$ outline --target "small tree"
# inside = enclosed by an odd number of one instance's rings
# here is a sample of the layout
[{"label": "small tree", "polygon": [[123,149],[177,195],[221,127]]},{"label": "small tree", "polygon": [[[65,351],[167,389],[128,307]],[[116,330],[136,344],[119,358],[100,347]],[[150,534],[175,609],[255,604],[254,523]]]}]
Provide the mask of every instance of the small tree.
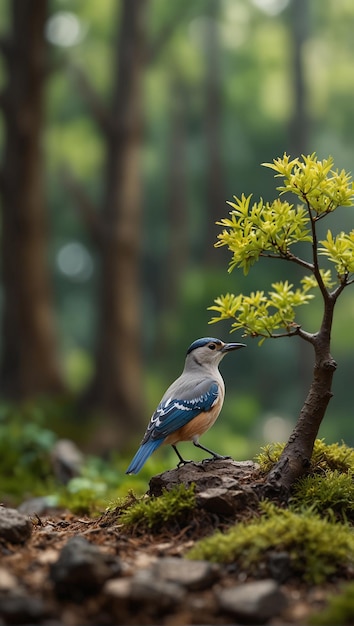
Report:
[{"label": "small tree", "polygon": [[[354,282],[354,229],[349,233],[341,232],[335,237],[329,229],[324,240],[318,240],[318,223],[341,206],[351,206],[354,202],[354,191],[352,179],[345,171],[334,170],[332,157],[319,162],[316,153],[291,160],[286,154],[270,163],[262,164],[276,171],[275,177],[283,178],[283,185],[277,188],[280,196],[270,203],[261,201],[251,204],[251,196],[238,198],[228,204],[232,207],[230,217],[217,222],[225,229],[218,236],[217,246],[227,246],[232,254],[229,271],[236,267],[248,274],[250,267],[262,257],[291,262],[303,268],[305,274],[296,289],[288,281],[272,283],[272,292],[256,291],[247,296],[228,294],[218,297],[211,309],[220,315],[212,319],[211,323],[228,318],[233,319],[232,330],[242,329],[245,336],[260,338],[260,343],[269,338],[298,337],[310,343],[314,347],[315,361],[311,385],[297,422],[280,458],[267,477],[267,488],[278,491],[287,491],[296,479],[302,475],[308,468],[317,434],[332,394],[331,387],[336,364],[330,353],[331,331],[335,305],[343,290]],[[306,332],[296,320],[295,308],[308,302],[315,296],[310,292],[315,288],[319,288],[323,304],[323,314],[319,330],[315,333]],[[294,205],[280,198],[289,191],[301,200],[301,204]],[[336,272],[321,267],[320,260],[324,255]],[[297,253],[296,244],[301,243],[301,257]],[[308,255],[302,255],[307,243]]]}]

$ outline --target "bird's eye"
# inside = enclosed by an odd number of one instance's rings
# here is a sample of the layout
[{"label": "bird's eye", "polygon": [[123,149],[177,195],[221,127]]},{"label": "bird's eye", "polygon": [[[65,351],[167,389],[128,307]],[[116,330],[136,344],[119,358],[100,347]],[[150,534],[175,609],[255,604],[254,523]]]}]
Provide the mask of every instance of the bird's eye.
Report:
[{"label": "bird's eye", "polygon": [[211,344],[208,346],[210,350],[215,350],[216,348],[215,344]]}]

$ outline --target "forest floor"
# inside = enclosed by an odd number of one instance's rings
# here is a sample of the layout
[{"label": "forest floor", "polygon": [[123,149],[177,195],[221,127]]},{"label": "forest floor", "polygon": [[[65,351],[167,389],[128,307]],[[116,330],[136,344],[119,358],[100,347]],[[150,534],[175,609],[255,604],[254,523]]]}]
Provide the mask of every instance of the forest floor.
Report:
[{"label": "forest floor", "polygon": [[[219,505],[214,498],[212,507],[191,517],[184,523],[169,524],[155,532],[143,531],[138,527],[126,529],[112,513],[105,513],[94,519],[64,511],[50,511],[31,516],[32,533],[24,543],[0,542],[0,624],[38,624],[75,626],[99,624],[162,624],[170,626],[189,624],[233,624],[237,623],[306,624],[310,615],[324,607],[329,594],[338,589],[339,579],[320,585],[309,585],[298,579],[285,576],[285,581],[278,580],[274,589],[265,598],[257,597],[258,591],[252,591],[253,613],[242,617],[237,608],[225,600],[225,590],[242,588],[246,591],[245,583],[252,583],[252,577],[234,567],[214,565],[206,562],[193,579],[192,562],[182,558],[197,541],[217,528],[224,530],[236,520],[226,515],[218,515],[212,508]],[[239,520],[246,519],[252,512],[252,499],[248,502],[244,500],[236,515]],[[81,538],[78,544],[71,543],[72,550],[64,549],[76,537]],[[251,476],[246,472],[243,481],[247,482]],[[185,569],[176,566],[182,562]]]}]

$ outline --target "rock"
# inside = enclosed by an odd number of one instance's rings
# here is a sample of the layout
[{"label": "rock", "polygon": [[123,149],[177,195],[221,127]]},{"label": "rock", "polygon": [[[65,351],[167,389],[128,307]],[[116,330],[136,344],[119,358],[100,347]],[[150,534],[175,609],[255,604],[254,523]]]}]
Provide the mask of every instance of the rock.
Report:
[{"label": "rock", "polygon": [[55,476],[58,480],[64,484],[66,484],[74,477],[79,475],[84,460],[84,456],[74,442],[68,439],[60,439],[55,444],[51,452],[51,459]]},{"label": "rock", "polygon": [[255,492],[247,485],[256,478],[259,467],[256,463],[249,461],[237,462],[230,459],[212,459],[197,463],[188,463],[179,468],[165,472],[153,477],[150,481],[149,495],[160,496],[164,490],[170,490],[182,483],[187,487],[194,484],[197,498],[197,506],[217,515],[231,516],[238,512],[250,507],[255,508],[258,503],[258,498]]},{"label": "rock", "polygon": [[189,561],[179,558],[168,557],[158,559],[155,563],[144,569],[139,570],[133,577],[109,580],[105,583],[103,592],[107,599],[118,612],[125,610],[130,606],[140,606],[150,613],[157,614],[173,609],[179,605],[186,599],[187,589],[192,591],[201,590],[211,586],[218,576],[219,570],[218,566],[202,561]]},{"label": "rock", "polygon": [[219,566],[205,561],[195,561],[173,557],[159,558],[150,569],[152,577],[162,580],[175,583],[190,590],[202,590],[211,586],[219,576]]},{"label": "rock", "polygon": [[32,525],[29,519],[14,509],[4,507],[0,507],[0,539],[6,542],[13,543],[23,543],[31,536],[32,530]]},{"label": "rock", "polygon": [[2,618],[6,624],[33,624],[41,621],[48,616],[48,612],[45,607],[43,602],[41,599],[25,595],[19,595],[14,593],[2,598],[0,594],[0,618]]},{"label": "rock", "polygon": [[118,575],[121,570],[120,562],[115,558],[101,552],[98,547],[90,543],[81,536],[77,536],[70,539],[61,551],[58,560],[50,566],[50,577],[53,582],[56,595],[61,598],[68,597],[75,601],[80,601],[87,595],[97,593],[108,579]]},{"label": "rock", "polygon": [[259,623],[265,623],[271,618],[281,613],[287,607],[287,599],[274,580],[265,580],[247,583],[236,587],[226,588],[219,591],[217,595],[221,609],[230,613],[238,620],[246,622]]},{"label": "rock", "polygon": [[0,567],[0,593],[3,592],[7,592],[15,589],[18,585],[18,584],[17,580],[13,574],[3,567]]},{"label": "rock", "polygon": [[131,596],[132,578],[115,578],[107,581],[104,585],[103,590],[103,594],[108,597],[115,600],[122,601],[128,601]]},{"label": "rock", "polygon": [[276,580],[278,583],[282,583],[288,580],[294,574],[291,562],[290,553],[283,551],[280,552],[274,551],[268,553],[267,558],[267,565],[268,573],[272,579]]},{"label": "rock", "polygon": [[135,602],[141,602],[154,612],[158,612],[172,608],[178,605],[184,599],[186,592],[182,586],[175,583],[162,580],[153,577],[151,571],[149,570],[141,570],[131,579],[130,596],[131,600]]},{"label": "rock", "polygon": [[158,559],[152,565],[137,572],[133,577],[108,580],[104,586],[104,594],[108,597],[120,602],[121,606],[129,600],[142,602],[149,605],[153,605],[157,610],[169,608],[179,603],[185,596],[185,589],[196,591],[205,589],[213,584],[218,577],[219,569],[217,565],[202,561],[189,561],[179,558],[168,557]]},{"label": "rock", "polygon": [[251,489],[237,485],[236,488],[224,487],[218,487],[210,488],[197,494],[197,505],[201,508],[218,515],[230,516],[234,514],[251,506],[255,507],[258,503],[258,499],[256,495]]},{"label": "rock", "polygon": [[115,623],[120,624],[127,624],[131,622],[132,610],[135,612],[138,607],[131,601],[132,577],[126,578],[116,578],[108,580],[104,585],[102,592],[102,594],[105,599],[105,605]]},{"label": "rock", "polygon": [[45,512],[49,510],[57,507],[58,503],[58,498],[55,496],[43,496],[39,497],[31,498],[23,502],[18,506],[17,510],[22,514],[31,516],[36,515],[41,515]]},{"label": "rock", "polygon": [[146,615],[159,615],[169,611],[173,611],[182,603],[186,596],[186,590],[181,586],[175,583],[162,580],[152,576],[152,571],[149,569],[140,571],[132,577],[111,580],[106,582],[103,589],[103,593],[106,598],[108,606],[110,606],[119,623],[130,623],[132,616],[132,612],[142,612],[146,620]]},{"label": "rock", "polygon": [[182,483],[188,487],[192,484],[196,484],[196,494],[211,488],[222,487],[230,489],[231,487],[235,489],[240,488],[240,483],[245,482],[252,482],[251,477],[256,474],[259,468],[258,464],[251,461],[236,462],[231,459],[211,459],[196,463],[188,463],[178,468],[164,472],[151,478],[149,485],[149,495],[160,496],[164,490],[170,490]]}]

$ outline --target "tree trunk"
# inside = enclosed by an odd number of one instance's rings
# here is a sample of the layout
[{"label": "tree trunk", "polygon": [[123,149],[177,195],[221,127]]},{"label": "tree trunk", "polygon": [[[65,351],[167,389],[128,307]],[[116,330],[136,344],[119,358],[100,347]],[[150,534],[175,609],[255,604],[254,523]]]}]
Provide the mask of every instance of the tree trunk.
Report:
[{"label": "tree trunk", "polygon": [[[290,68],[292,84],[293,101],[293,108],[288,130],[289,138],[289,154],[294,156],[309,153],[309,149],[311,129],[311,121],[309,116],[308,97],[308,89],[305,75],[304,48],[309,37],[310,27],[310,15],[309,4],[307,0],[292,0],[288,14],[289,24],[289,32],[291,40],[291,61]],[[306,393],[309,378],[311,374],[311,367],[307,358],[307,347],[304,342],[300,342],[298,354],[298,372],[299,388],[301,392]]]},{"label": "tree trunk", "polygon": [[324,318],[319,333],[312,335],[308,335],[314,348],[315,354],[315,362],[312,382],[306,399],[302,408],[296,425],[289,439],[279,460],[267,476],[266,487],[270,492],[287,493],[296,480],[302,476],[309,467],[315,441],[329,402],[333,394],[331,390],[333,377],[337,365],[330,353],[330,338],[334,306],[337,299],[329,297],[325,305]]},{"label": "tree trunk", "polygon": [[155,352],[161,358],[165,357],[168,344],[171,318],[178,317],[180,311],[181,295],[181,281],[188,263],[189,253],[188,195],[187,190],[187,152],[186,129],[187,88],[181,77],[178,69],[174,67],[171,71],[170,92],[170,127],[168,151],[167,194],[166,202],[167,228],[163,261],[165,269],[162,275],[160,290],[158,296],[158,308],[160,312],[157,322],[159,329],[156,335]]},{"label": "tree trunk", "polygon": [[8,69],[8,84],[3,96],[3,105],[5,120],[5,142],[2,175],[2,243],[1,247],[4,302],[2,325],[2,352],[0,372],[0,383],[2,392],[9,396],[22,398],[33,394],[61,391],[63,386],[57,359],[50,283],[48,271],[46,206],[44,197],[43,162],[41,151],[41,133],[43,122],[43,92],[47,57],[44,36],[44,27],[47,14],[47,0],[39,0],[35,3],[25,0],[14,0],[10,4],[12,16],[12,36],[3,48]]},{"label": "tree trunk", "polygon": [[180,299],[181,279],[188,262],[189,247],[188,242],[189,225],[188,221],[187,164],[186,119],[186,87],[177,70],[172,79],[171,98],[171,124],[169,165],[168,206],[168,243],[166,253],[167,257],[166,262],[167,271],[165,287],[165,307],[168,313],[178,314]]},{"label": "tree trunk", "polygon": [[[89,395],[94,404],[120,418],[114,420],[115,435],[113,439],[122,441],[128,434],[132,435],[142,423],[142,379],[141,362],[142,358],[141,329],[142,322],[140,292],[141,205],[140,155],[142,130],[142,83],[144,64],[144,23],[146,0],[123,0],[120,30],[117,42],[116,66],[113,71],[116,81],[114,89],[110,124],[107,130],[107,163],[105,189],[101,226],[101,280],[99,300],[100,319],[99,319],[95,377]],[[117,442],[110,439],[111,447]]]}]

